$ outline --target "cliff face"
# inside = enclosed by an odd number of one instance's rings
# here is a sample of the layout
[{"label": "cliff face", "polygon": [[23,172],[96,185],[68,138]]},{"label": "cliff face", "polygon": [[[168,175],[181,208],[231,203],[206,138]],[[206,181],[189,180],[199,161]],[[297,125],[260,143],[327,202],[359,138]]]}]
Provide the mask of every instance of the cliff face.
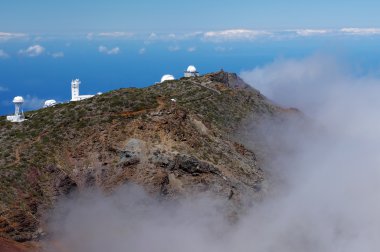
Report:
[{"label": "cliff face", "polygon": [[80,102],[74,102],[27,113],[28,120],[21,124],[13,124],[5,121],[4,117],[0,119],[0,215],[0,236],[19,241],[38,239],[43,232],[41,217],[45,211],[51,207],[57,199],[75,190],[81,190],[91,187],[98,187],[106,191],[111,191],[128,182],[142,185],[147,191],[165,198],[175,198],[206,191],[228,199],[235,205],[239,204],[244,197],[253,197],[260,194],[265,176],[254,152],[235,140],[232,135],[244,119],[257,120],[263,115],[273,117],[280,116],[284,110],[270,102],[257,91],[250,87],[234,74],[219,72],[199,77],[170,81],[141,89],[128,88],[114,91]]}]

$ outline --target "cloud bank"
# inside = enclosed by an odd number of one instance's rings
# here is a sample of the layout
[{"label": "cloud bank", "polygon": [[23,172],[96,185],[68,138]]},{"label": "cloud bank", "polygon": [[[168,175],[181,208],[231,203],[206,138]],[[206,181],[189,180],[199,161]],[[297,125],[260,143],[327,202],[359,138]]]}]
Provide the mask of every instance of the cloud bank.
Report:
[{"label": "cloud bank", "polygon": [[258,30],[238,29],[233,29],[229,30],[217,31],[213,31],[205,32],[203,35],[205,40],[219,41],[228,40],[253,40],[262,36],[270,36],[273,34],[272,33],[268,31]]},{"label": "cloud bank", "polygon": [[[262,216],[270,220],[271,224],[264,224],[263,239],[270,236],[274,239],[267,246],[278,251],[284,245],[283,251],[374,251],[379,248],[380,242],[375,237],[380,233],[378,213],[380,205],[373,192],[380,190],[380,160],[376,151],[380,146],[380,132],[377,126],[380,122],[380,114],[377,110],[380,102],[377,95],[380,91],[380,79],[372,75],[356,75],[346,63],[329,56],[318,55],[299,60],[283,59],[241,74],[244,78],[274,101],[290,106],[296,106],[307,113],[315,128],[292,122],[285,128],[278,127],[272,122],[262,122],[261,134],[270,133],[266,140],[273,146],[280,144],[284,148],[277,148],[278,152],[276,158],[272,159],[269,166],[275,170],[274,175],[283,179],[288,186],[280,189],[283,194],[270,206],[262,205],[263,209],[272,213],[263,212]],[[251,139],[249,145],[254,146],[256,142]]]},{"label": "cloud bank", "polygon": [[98,33],[88,33],[86,37],[90,40],[97,39],[105,39],[109,38],[114,39],[129,39],[134,37],[134,33],[128,32],[102,32]]},{"label": "cloud bank", "polygon": [[295,30],[296,34],[300,36],[313,36],[324,35],[332,32],[331,30],[321,29],[298,29],[300,30]]},{"label": "cloud bank", "polygon": [[350,35],[364,35],[368,36],[373,35],[380,35],[380,28],[342,28],[340,31],[345,34]]},{"label": "cloud bank", "polygon": [[21,33],[12,33],[4,32],[0,32],[0,41],[7,41],[13,39],[26,38],[27,36],[27,34]]},{"label": "cloud bank", "polygon": [[357,76],[354,71],[343,62],[331,57],[324,55],[316,55],[299,60],[293,59],[279,59],[271,64],[248,71],[241,72],[241,76],[250,83],[274,101],[286,106],[294,106],[312,114],[317,111],[328,101],[341,94],[342,89],[344,93],[351,92],[355,92],[354,87],[358,87],[365,83],[364,87],[357,92],[365,88],[376,87],[379,81],[375,76]]},{"label": "cloud bank", "polygon": [[[271,29],[255,29],[241,28],[237,27],[232,29],[211,30],[182,32],[145,32],[135,33],[127,31],[115,31],[93,32],[81,34],[79,37],[83,39],[104,41],[111,40],[140,40],[145,42],[146,44],[163,41],[181,41],[196,40],[216,43],[225,42],[230,42],[264,40],[275,40],[311,37],[345,37],[380,36],[380,27],[344,27],[335,29],[317,28],[313,29],[305,28]],[[65,38],[78,39],[78,34],[73,35],[31,34],[4,32],[0,32],[0,42],[8,42],[17,39],[21,39],[28,40],[32,39],[36,42],[41,41],[47,41],[63,39]]]}]

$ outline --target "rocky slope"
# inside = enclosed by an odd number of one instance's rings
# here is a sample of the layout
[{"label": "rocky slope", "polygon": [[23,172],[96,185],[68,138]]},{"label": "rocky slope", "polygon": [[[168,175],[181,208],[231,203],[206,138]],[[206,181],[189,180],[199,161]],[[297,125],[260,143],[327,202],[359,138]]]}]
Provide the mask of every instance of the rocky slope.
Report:
[{"label": "rocky slope", "polygon": [[4,117],[0,117],[0,236],[20,242],[38,240],[43,233],[43,222],[41,218],[57,199],[75,190],[83,190],[90,187],[98,187],[106,191],[111,191],[123,184],[130,182],[144,186],[147,191],[165,198],[174,198],[205,191],[210,192],[230,200],[233,205],[238,205],[244,197],[260,195],[265,176],[254,152],[248,149],[231,136],[244,119],[257,120],[264,115],[272,117],[282,116],[285,110],[271,103],[257,91],[250,87],[235,75],[222,71],[195,78],[191,78],[169,81],[142,89],[130,88],[117,90],[80,102],[73,102],[27,113],[28,120],[21,124],[7,123]]},{"label": "rocky slope", "polygon": [[36,244],[32,243],[24,244],[26,243],[20,243],[7,239],[1,238],[0,236],[0,251],[3,252],[36,252],[40,249],[39,248]]}]

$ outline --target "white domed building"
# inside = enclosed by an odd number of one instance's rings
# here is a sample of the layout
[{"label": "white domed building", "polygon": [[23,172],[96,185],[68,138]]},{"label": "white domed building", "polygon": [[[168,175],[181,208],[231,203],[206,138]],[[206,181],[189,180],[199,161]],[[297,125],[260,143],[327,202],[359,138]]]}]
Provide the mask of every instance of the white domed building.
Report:
[{"label": "white domed building", "polygon": [[184,73],[184,77],[188,78],[189,77],[195,77],[199,76],[199,72],[197,70],[195,66],[191,65],[190,65]]},{"label": "white domed building", "polygon": [[160,83],[162,83],[166,81],[176,80],[174,79],[176,78],[172,75],[168,74],[164,75],[163,75],[161,79]]},{"label": "white domed building", "polygon": [[13,122],[21,122],[25,120],[24,114],[22,108],[22,104],[23,106],[24,101],[23,97],[19,96],[17,96],[13,99],[13,103],[15,104],[15,114],[11,116],[7,116],[7,120]]},{"label": "white domed building", "polygon": [[44,104],[43,108],[51,107],[57,105],[57,104],[56,100],[46,100]]}]

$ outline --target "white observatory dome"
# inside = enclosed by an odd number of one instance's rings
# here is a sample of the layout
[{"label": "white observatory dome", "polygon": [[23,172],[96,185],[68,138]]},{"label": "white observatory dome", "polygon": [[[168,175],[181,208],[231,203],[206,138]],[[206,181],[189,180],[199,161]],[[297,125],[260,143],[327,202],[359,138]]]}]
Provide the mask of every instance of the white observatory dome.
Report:
[{"label": "white observatory dome", "polygon": [[174,76],[172,75],[167,74],[167,75],[162,76],[161,80],[161,84],[162,83],[166,81],[175,80]]},{"label": "white observatory dome", "polygon": [[57,102],[54,100],[46,100],[44,104],[44,108],[53,106],[57,105]]},{"label": "white observatory dome", "polygon": [[23,97],[19,96],[17,96],[13,99],[13,103],[24,103],[24,101]]},{"label": "white observatory dome", "polygon": [[190,65],[189,67],[188,65],[187,72],[192,73],[196,73],[197,71],[196,67],[192,65]]}]

